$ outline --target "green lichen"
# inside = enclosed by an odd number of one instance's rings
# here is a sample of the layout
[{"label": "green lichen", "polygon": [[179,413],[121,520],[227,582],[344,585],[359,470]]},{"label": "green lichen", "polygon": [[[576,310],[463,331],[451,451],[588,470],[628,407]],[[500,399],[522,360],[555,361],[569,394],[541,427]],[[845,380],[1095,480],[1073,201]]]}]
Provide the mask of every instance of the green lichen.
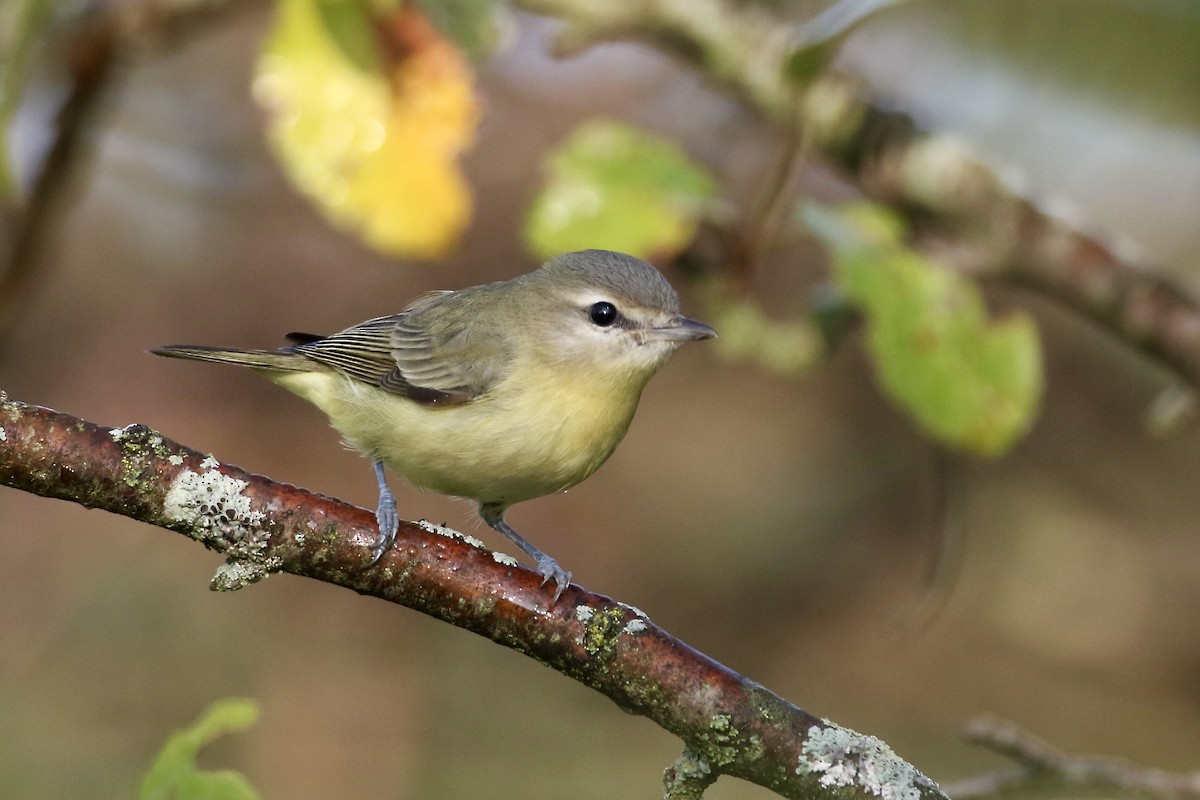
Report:
[{"label": "green lichen", "polygon": [[121,464],[119,480],[129,488],[139,488],[144,484],[145,474],[151,468],[155,460],[167,459],[170,455],[161,435],[144,425],[132,424],[123,428],[112,428],[109,432],[113,440],[121,448]]},{"label": "green lichen", "polygon": [[664,772],[664,798],[671,800],[701,800],[705,789],[713,783],[717,777],[708,761],[686,746],[679,758]]},{"label": "green lichen", "polygon": [[740,745],[741,735],[733,723],[731,715],[724,713],[717,713],[710,718],[707,731],[701,731],[697,738],[701,746],[701,753],[712,763],[720,767],[728,764],[736,759],[741,749]]},{"label": "green lichen", "polygon": [[[627,619],[625,611],[618,607],[611,607],[600,609],[592,609],[585,621],[584,630],[578,642],[591,657],[605,660],[610,659],[616,649]],[[576,612],[579,619],[579,607]]]},{"label": "green lichen", "polygon": [[720,769],[736,761],[750,763],[760,760],[765,755],[766,747],[762,738],[756,734],[747,736],[735,722],[732,715],[727,713],[715,713],[710,717],[707,728],[699,730],[689,741],[691,747],[709,763]]}]

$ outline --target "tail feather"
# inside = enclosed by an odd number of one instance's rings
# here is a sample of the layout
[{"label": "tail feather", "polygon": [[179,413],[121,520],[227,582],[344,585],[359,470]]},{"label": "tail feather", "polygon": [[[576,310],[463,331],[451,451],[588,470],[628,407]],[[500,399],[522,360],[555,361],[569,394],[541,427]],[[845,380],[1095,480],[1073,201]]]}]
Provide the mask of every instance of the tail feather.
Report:
[{"label": "tail feather", "polygon": [[314,369],[314,362],[301,354],[284,350],[253,350],[213,347],[202,345],[169,345],[150,350],[156,355],[168,357],[237,365],[276,371],[310,371]]}]

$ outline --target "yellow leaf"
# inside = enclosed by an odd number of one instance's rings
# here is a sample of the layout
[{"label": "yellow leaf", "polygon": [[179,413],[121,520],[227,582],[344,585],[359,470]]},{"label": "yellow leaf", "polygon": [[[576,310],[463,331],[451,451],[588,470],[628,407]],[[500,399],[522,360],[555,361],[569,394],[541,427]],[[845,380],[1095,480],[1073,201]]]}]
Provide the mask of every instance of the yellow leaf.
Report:
[{"label": "yellow leaf", "polygon": [[268,113],[268,139],[294,184],[340,226],[356,230],[372,246],[394,255],[429,257],[441,255],[453,247],[471,217],[471,195],[457,163],[460,154],[472,144],[480,113],[468,64],[456,47],[436,32],[421,13],[411,8],[379,13],[357,0],[279,0],[274,26],[261,55],[254,84],[255,96]]}]

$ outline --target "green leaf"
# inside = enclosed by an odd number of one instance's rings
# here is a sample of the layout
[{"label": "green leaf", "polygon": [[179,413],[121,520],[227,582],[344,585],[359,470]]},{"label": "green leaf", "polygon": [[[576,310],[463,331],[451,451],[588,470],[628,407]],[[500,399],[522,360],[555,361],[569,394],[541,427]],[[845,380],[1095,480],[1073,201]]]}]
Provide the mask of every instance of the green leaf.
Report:
[{"label": "green leaf", "polygon": [[806,222],[832,250],[835,280],[850,301],[860,307],[866,321],[868,345],[885,391],[937,439],[950,446],[979,455],[998,456],[1012,447],[1030,427],[1037,411],[1043,385],[1040,342],[1033,321],[1024,313],[990,320],[975,283],[907,248],[902,241],[903,225],[883,207],[863,202],[834,210],[810,206],[803,211]]},{"label": "green leaf", "polygon": [[492,50],[499,36],[498,16],[505,8],[495,0],[415,0],[415,5],[423,11],[437,28],[474,58],[481,58]]},{"label": "green leaf", "polygon": [[52,17],[53,0],[15,0],[10,4],[0,4],[0,199],[12,199],[18,195],[18,180],[14,172],[8,147],[10,125],[19,103],[29,64],[37,42],[49,25]]},{"label": "green leaf", "polygon": [[244,776],[232,771],[203,771],[196,766],[196,757],[201,748],[222,735],[247,729],[257,722],[259,711],[257,704],[250,700],[235,698],[226,698],[215,703],[191,726],[172,734],[144,778],[139,793],[140,800],[258,800],[259,796]]},{"label": "green leaf", "polygon": [[528,212],[524,232],[527,245],[540,257],[587,248],[613,249],[642,257],[670,254],[684,249],[694,236],[701,216],[707,210],[715,195],[715,182],[704,168],[689,159],[676,144],[616,121],[596,120],[582,124],[548,159],[548,182]]},{"label": "green leaf", "polygon": [[334,45],[346,62],[367,73],[378,73],[381,68],[377,52],[379,45],[372,27],[367,6],[355,0],[318,0],[315,5],[316,15],[327,39]]}]

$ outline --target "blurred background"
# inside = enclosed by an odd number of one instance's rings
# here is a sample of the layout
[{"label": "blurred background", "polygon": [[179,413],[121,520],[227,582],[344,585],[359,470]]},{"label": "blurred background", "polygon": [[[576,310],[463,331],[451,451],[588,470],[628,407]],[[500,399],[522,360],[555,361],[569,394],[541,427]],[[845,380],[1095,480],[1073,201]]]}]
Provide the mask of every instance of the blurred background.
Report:
[{"label": "blurred background", "polygon": [[[1145,433],[1143,417],[1173,376],[1051,301],[1000,285],[990,299],[1034,312],[1045,345],[1047,394],[1033,431],[1008,457],[988,462],[944,455],[882,396],[856,336],[800,380],[721,358],[707,343],[684,348],[650,385],[627,439],[601,472],[568,493],[517,505],[509,520],[589,588],[639,607],[676,636],[814,713],[880,738],[939,782],[968,777],[1004,762],[958,740],[961,724],[984,711],[1012,720],[1063,749],[1119,756],[1172,771],[1200,769],[1200,432],[1191,423],[1160,439]],[[518,236],[547,152],[581,122],[598,115],[621,118],[675,140],[715,173],[729,202],[749,205],[780,159],[780,132],[689,69],[640,44],[606,44],[563,62],[547,54],[558,23],[517,13],[497,51],[477,68],[484,122],[464,165],[476,214],[454,254],[438,263],[388,259],[331,226],[289,186],[267,149],[248,85],[270,10],[260,5],[222,16],[122,63],[118,90],[106,95],[92,142],[95,153],[56,220],[20,321],[0,343],[0,390],[113,427],[140,422],[223,461],[372,508],[376,493],[368,462],[344,448],[316,410],[249,372],[152,358],[149,347],[176,342],[271,347],[290,330],[328,332],[399,309],[421,292],[507,278],[537,266]],[[267,798],[598,798],[659,796],[661,772],[679,753],[674,737],[529,659],[416,613],[287,575],[226,596],[206,589],[220,558],[182,537],[117,517],[3,488],[0,506],[0,793],[17,798],[129,797],[168,733],[229,694],[261,701],[261,723],[206,750],[203,763],[242,770]],[[912,2],[876,15],[848,39],[839,60],[928,127],[958,136],[1037,198],[1117,235],[1191,288],[1200,285],[1200,12],[1187,2],[1005,0],[991,4]],[[815,245],[791,242],[771,250],[751,289],[772,312],[798,313],[822,267]],[[11,147],[29,162],[44,148],[60,76],[44,66],[11,129]],[[402,515],[447,523],[505,549],[467,504],[398,487]],[[941,610],[929,616],[929,565],[947,547],[955,579]],[[834,173],[814,166],[804,183],[817,195],[847,194]],[[767,790],[724,778],[707,797],[768,798]],[[673,274],[686,311],[701,317],[698,298]]]}]

